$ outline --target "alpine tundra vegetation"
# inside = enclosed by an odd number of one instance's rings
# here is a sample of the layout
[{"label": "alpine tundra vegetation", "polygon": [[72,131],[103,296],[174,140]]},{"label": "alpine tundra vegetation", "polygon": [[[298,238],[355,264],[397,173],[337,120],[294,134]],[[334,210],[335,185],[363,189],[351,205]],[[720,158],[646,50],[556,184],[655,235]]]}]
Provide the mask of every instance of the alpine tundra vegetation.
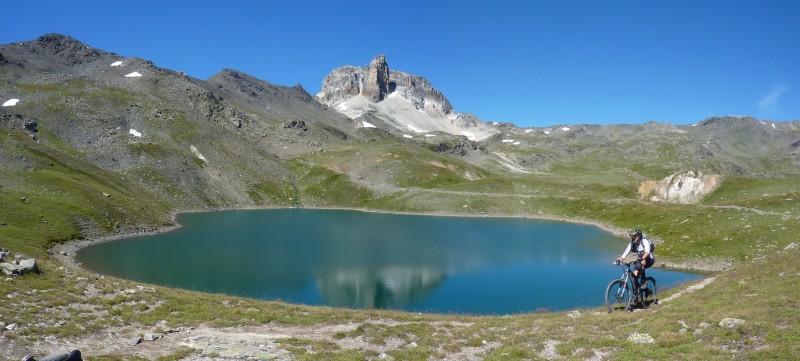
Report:
[{"label": "alpine tundra vegetation", "polygon": [[[330,360],[394,359],[398,360],[665,359],[796,359],[800,352],[800,238],[800,123],[727,116],[699,119],[692,125],[657,123],[618,125],[567,124],[541,128],[521,128],[509,123],[489,123],[453,109],[446,97],[425,78],[391,69],[387,58],[379,54],[367,67],[340,66],[323,79],[320,93],[312,96],[301,86],[278,86],[229,68],[203,81],[145,60],[98,50],[65,35],[48,34],[31,41],[0,45],[0,246],[6,263],[35,258],[39,272],[4,278],[0,285],[0,360],[18,360],[29,354],[37,358],[78,348],[87,360],[229,360],[233,359]],[[657,244],[658,266],[706,271],[702,281],[660,292],[661,303],[646,310],[608,314],[602,308],[499,316],[427,314],[305,306],[202,293],[132,282],[89,272],[72,261],[76,248],[95,242],[171,229],[176,212],[280,207],[343,208],[420,214],[506,216],[555,219],[594,224],[623,236],[626,228],[639,227]]]}]

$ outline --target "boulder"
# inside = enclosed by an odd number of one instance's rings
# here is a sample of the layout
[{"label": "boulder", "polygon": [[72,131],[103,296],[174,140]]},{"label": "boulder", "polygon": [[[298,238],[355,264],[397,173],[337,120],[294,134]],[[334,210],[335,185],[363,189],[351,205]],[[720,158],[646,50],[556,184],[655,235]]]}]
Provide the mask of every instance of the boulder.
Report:
[{"label": "boulder", "polygon": [[26,259],[22,260],[18,260],[13,262],[4,262],[0,263],[0,268],[5,274],[10,275],[20,275],[24,274],[28,272],[39,273],[39,269],[35,259]]}]

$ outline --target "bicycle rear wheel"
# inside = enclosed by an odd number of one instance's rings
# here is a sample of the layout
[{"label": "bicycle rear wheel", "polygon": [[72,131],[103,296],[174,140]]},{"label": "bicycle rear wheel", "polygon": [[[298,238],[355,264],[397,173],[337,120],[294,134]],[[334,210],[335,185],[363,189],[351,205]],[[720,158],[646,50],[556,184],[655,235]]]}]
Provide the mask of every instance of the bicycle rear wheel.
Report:
[{"label": "bicycle rear wheel", "polygon": [[648,308],[653,304],[657,303],[657,291],[656,280],[652,277],[646,277],[645,283],[647,287],[640,290],[642,298],[642,308]]},{"label": "bicycle rear wheel", "polygon": [[610,313],[618,309],[625,310],[629,308],[631,301],[631,293],[628,285],[621,280],[614,280],[608,285],[605,296],[605,302],[609,313]]}]

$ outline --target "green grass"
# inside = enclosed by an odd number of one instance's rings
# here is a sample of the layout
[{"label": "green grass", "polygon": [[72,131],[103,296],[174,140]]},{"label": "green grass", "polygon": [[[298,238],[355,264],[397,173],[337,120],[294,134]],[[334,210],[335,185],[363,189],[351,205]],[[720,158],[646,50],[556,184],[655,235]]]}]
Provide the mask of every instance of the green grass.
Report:
[{"label": "green grass", "polygon": [[[2,333],[5,339],[33,346],[49,335],[68,339],[113,327],[132,332],[138,327],[156,327],[162,320],[174,327],[291,325],[313,329],[326,325],[360,324],[354,330],[337,332],[328,339],[297,337],[280,341],[299,360],[358,360],[380,357],[379,348],[399,344],[385,353],[399,360],[427,360],[477,349],[484,360],[511,360],[538,359],[546,350],[566,359],[582,359],[605,353],[611,359],[696,359],[791,359],[800,353],[800,279],[796,269],[800,250],[784,250],[800,233],[799,187],[795,179],[762,179],[730,178],[699,205],[678,205],[637,200],[636,183],[616,174],[593,174],[578,167],[555,167],[564,174],[495,176],[454,159],[377,142],[363,148],[340,148],[287,162],[295,175],[300,202],[307,206],[355,207],[378,211],[565,218],[598,222],[623,229],[638,227],[661,242],[656,250],[659,257],[696,262],[732,259],[734,268],[716,275],[717,279],[705,288],[643,312],[607,314],[601,309],[582,309],[578,318],[550,312],[503,316],[432,315],[372,310],[352,310],[294,305],[149,286],[110,277],[100,277],[83,270],[64,270],[45,253],[53,243],[81,237],[88,224],[105,234],[143,225],[154,227],[166,225],[171,207],[152,193],[132,185],[129,178],[146,180],[169,194],[183,191],[155,168],[147,166],[131,169],[126,177],[97,168],[67,150],[48,148],[12,131],[0,128],[8,136],[0,137],[0,150],[13,161],[0,170],[0,181],[5,185],[0,193],[0,246],[38,258],[44,273],[13,278],[12,282],[0,282],[0,314],[6,324],[19,323],[19,331]],[[394,191],[378,194],[363,187],[347,174],[348,167],[356,167],[355,158],[381,171],[391,171]],[[292,205],[294,195],[288,183],[257,181],[246,188],[249,199],[258,204]],[[632,332],[648,333],[656,342],[645,347],[626,340]],[[149,156],[169,156],[160,146],[139,145],[137,150]],[[746,324],[730,330],[717,325],[725,316],[743,319]],[[84,355],[93,360],[140,360],[133,355]],[[181,349],[163,360],[176,360],[196,354],[197,350]],[[337,342],[364,340],[366,347],[350,350]],[[642,173],[656,175],[663,170],[655,167]],[[479,176],[471,181],[463,176],[469,171]],[[664,291],[663,298],[678,291]]]},{"label": "green grass", "polygon": [[[4,246],[32,256],[41,256],[53,243],[75,238],[83,238],[82,227],[89,225],[107,233],[112,233],[118,229],[145,224],[159,226],[165,223],[169,210],[165,205],[155,201],[141,190],[127,185],[119,176],[78,160],[63,157],[24,138],[0,137],[0,146],[7,151],[17,148],[25,151],[26,157],[21,169],[0,168],[0,175],[9,185],[0,194],[0,222],[7,225],[0,228],[0,235],[4,240]],[[142,212],[145,208],[151,212]]]}]

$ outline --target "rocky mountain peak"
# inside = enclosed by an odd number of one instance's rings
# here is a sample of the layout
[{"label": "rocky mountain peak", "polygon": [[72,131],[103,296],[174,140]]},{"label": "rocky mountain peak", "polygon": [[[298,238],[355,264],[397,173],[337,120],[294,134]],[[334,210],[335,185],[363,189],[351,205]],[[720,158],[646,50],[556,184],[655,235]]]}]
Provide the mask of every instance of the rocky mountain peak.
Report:
[{"label": "rocky mountain peak", "polygon": [[332,107],[354,120],[363,114],[370,113],[392,126],[404,132],[421,133],[440,131],[457,135],[463,135],[474,140],[483,139],[497,132],[475,117],[456,113],[446,97],[425,78],[420,76],[389,69],[386,57],[380,53],[366,67],[344,66],[335,69],[324,78],[321,90],[316,96],[319,102]]},{"label": "rocky mountain peak", "polygon": [[69,36],[60,34],[47,34],[40,37],[35,41],[38,47],[67,60],[71,63],[81,63],[98,58],[101,55],[99,51]]},{"label": "rocky mountain peak", "polygon": [[390,76],[389,68],[384,55],[378,54],[371,62],[368,68],[366,76],[360,93],[371,101],[376,103],[383,100],[389,94]]}]

